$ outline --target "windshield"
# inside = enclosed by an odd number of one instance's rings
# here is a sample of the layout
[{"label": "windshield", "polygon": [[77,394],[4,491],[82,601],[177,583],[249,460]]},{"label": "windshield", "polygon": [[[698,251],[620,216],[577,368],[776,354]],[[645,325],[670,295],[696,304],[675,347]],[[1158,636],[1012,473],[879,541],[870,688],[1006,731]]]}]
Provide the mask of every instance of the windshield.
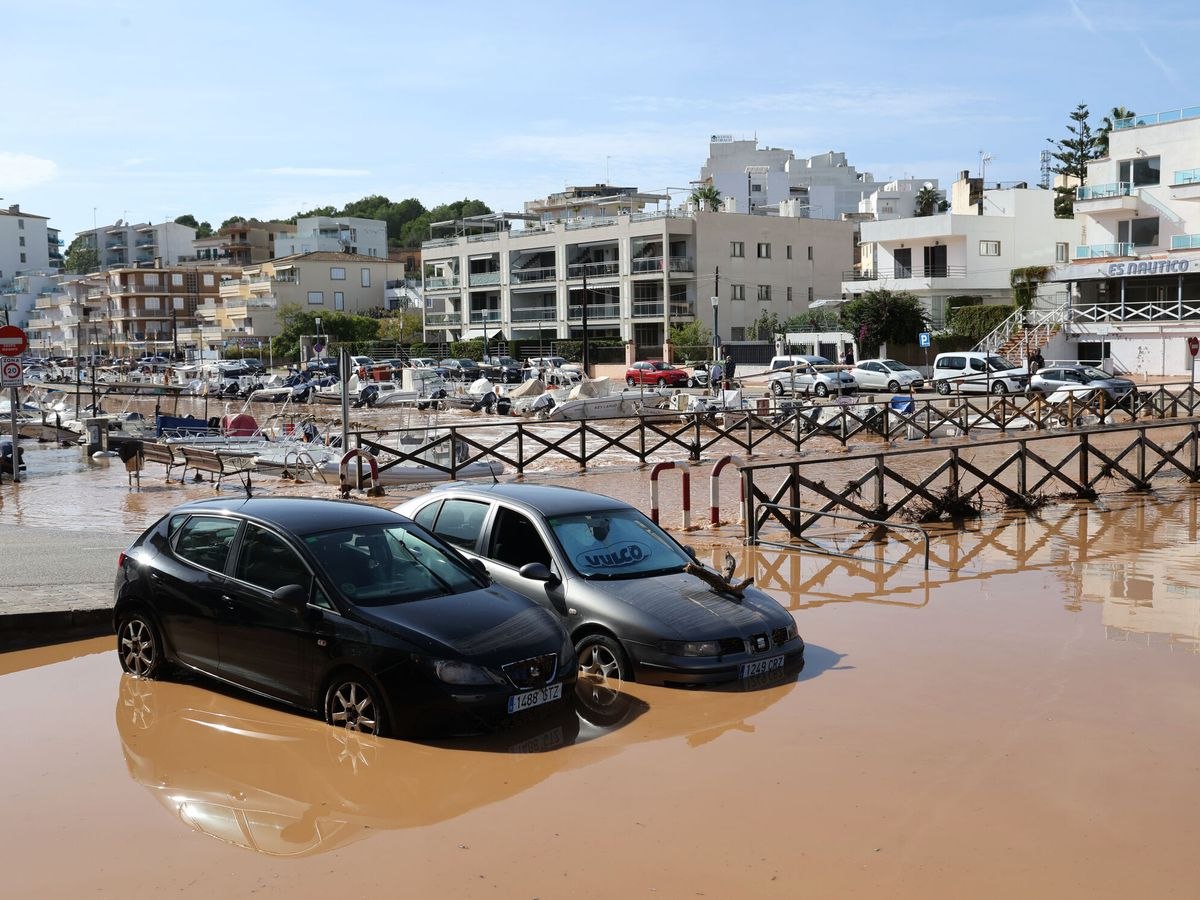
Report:
[{"label": "windshield", "polygon": [[305,538],[305,542],[316,561],[346,598],[359,607],[382,606],[420,599],[427,599],[473,591],[482,586],[480,578],[465,562],[414,526],[396,525],[367,525],[312,535]]},{"label": "windshield", "polygon": [[1091,367],[1085,367],[1079,370],[1085,379],[1089,381],[1102,380],[1107,380],[1111,377],[1102,370]]},{"label": "windshield", "polygon": [[897,371],[915,371],[912,367],[895,360],[887,359],[881,361],[883,366],[894,372]]},{"label": "windshield", "polygon": [[657,361],[652,363],[652,367],[656,370],[660,371],[673,370],[674,366],[663,361]]},{"label": "windshield", "polygon": [[583,577],[596,579],[642,577],[652,574],[664,574],[681,571],[691,560],[675,542],[641,513],[630,508],[599,512],[548,517],[547,522],[571,564]]},{"label": "windshield", "polygon": [[1003,357],[995,356],[989,356],[987,359],[987,364],[990,371],[1003,371],[1018,368],[1012,363]]}]

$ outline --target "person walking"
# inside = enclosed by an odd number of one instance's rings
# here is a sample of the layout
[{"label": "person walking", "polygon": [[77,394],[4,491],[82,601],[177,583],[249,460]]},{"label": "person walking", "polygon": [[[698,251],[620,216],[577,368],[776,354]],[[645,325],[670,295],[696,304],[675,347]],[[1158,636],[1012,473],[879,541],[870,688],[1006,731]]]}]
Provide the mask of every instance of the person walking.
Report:
[{"label": "person walking", "polygon": [[709,384],[715,396],[723,389],[724,369],[722,362],[718,359],[709,367]]},{"label": "person walking", "polygon": [[726,353],[723,364],[725,378],[732,387],[735,377],[735,362],[730,353]]}]

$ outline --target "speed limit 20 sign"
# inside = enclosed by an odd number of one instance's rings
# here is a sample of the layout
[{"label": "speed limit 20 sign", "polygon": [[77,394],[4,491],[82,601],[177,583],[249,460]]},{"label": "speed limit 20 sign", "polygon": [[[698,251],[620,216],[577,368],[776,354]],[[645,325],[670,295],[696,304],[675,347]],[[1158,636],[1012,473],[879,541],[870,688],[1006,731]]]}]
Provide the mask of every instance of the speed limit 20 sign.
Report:
[{"label": "speed limit 20 sign", "polygon": [[23,386],[23,369],[22,365],[18,360],[12,359],[4,359],[0,366],[0,387],[19,387]]}]

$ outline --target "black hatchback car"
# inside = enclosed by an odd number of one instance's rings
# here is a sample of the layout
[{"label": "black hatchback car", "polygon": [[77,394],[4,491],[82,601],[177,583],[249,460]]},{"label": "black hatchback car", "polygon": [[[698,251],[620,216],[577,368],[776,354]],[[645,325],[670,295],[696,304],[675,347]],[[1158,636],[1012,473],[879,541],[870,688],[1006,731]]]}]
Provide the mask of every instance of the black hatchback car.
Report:
[{"label": "black hatchback car", "polygon": [[390,735],[446,731],[474,731],[535,707],[557,705],[578,678],[573,645],[554,616],[526,598],[492,582],[480,568],[416,524],[393,512],[362,504],[295,498],[220,499],[184,503],[153,524],[118,560],[114,614],[119,660],[125,672],[151,678],[172,662],[281,702],[320,712],[331,725],[369,733]]}]

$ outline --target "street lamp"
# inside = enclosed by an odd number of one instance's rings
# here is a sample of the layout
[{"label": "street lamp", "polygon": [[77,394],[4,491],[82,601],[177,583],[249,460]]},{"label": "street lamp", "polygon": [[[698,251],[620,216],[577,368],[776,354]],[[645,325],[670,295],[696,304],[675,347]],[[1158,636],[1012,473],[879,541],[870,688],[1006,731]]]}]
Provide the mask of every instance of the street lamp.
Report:
[{"label": "street lamp", "polygon": [[711,302],[713,317],[713,357],[714,363],[720,359],[719,353],[720,341],[718,331],[718,316],[719,296],[715,295],[711,297]]},{"label": "street lamp", "polygon": [[315,316],[316,340],[315,345],[318,362],[320,364],[323,346],[321,342],[321,316]]}]

